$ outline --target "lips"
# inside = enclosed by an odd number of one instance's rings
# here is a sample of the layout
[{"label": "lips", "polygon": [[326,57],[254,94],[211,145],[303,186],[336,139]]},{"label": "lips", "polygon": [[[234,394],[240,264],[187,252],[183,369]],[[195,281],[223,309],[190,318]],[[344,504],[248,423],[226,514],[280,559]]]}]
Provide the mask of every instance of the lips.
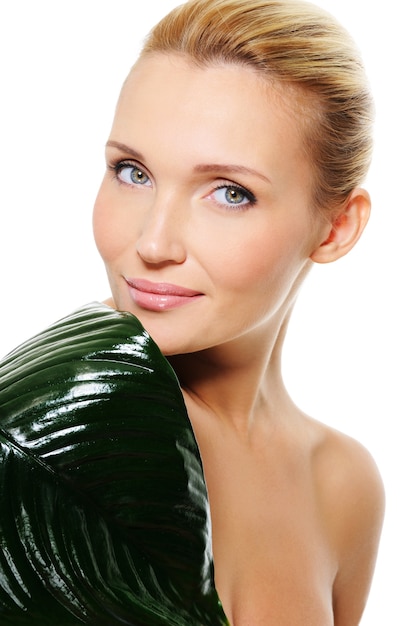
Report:
[{"label": "lips", "polygon": [[180,286],[169,283],[156,283],[142,279],[126,278],[127,283],[130,295],[136,305],[144,309],[151,311],[164,311],[184,306],[193,302],[202,297],[203,293]]}]

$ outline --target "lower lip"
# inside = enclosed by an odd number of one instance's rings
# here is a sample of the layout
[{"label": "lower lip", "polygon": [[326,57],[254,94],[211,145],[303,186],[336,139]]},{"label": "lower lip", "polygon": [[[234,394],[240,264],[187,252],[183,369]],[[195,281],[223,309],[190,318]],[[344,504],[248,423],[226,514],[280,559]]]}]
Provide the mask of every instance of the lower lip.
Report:
[{"label": "lower lip", "polygon": [[191,296],[186,296],[171,294],[161,294],[142,291],[130,286],[129,287],[130,295],[136,305],[143,309],[154,312],[172,310],[186,305],[195,302],[202,297],[200,294]]}]

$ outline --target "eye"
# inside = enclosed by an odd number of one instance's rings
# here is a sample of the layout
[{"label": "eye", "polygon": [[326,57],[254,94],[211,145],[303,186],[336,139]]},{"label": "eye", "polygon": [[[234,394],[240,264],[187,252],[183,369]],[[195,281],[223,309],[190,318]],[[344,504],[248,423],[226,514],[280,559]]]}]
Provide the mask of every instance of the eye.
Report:
[{"label": "eye", "polygon": [[248,190],[242,187],[235,185],[220,185],[212,195],[215,201],[219,204],[227,206],[240,207],[244,206],[248,207],[253,205],[257,202],[255,196]]},{"label": "eye", "polygon": [[145,171],[136,165],[121,162],[115,167],[116,173],[117,178],[124,183],[131,185],[140,186],[151,186],[151,181],[149,177]]}]

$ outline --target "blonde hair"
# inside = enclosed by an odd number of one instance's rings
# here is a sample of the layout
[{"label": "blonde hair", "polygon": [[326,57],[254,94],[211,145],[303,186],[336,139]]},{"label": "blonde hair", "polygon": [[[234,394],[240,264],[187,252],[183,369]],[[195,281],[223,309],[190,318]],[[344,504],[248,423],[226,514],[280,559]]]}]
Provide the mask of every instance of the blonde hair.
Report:
[{"label": "blonde hair", "polygon": [[155,52],[180,53],[201,66],[219,63],[247,65],[277,85],[295,85],[297,89],[291,89],[289,95],[305,95],[298,99],[301,126],[305,133],[305,147],[314,171],[313,205],[320,210],[339,208],[353,189],[363,182],[370,164],[372,145],[373,104],[365,74],[359,54],[349,35],[328,13],[302,0],[190,0],[173,10],[156,25],[147,38],[141,56]]}]

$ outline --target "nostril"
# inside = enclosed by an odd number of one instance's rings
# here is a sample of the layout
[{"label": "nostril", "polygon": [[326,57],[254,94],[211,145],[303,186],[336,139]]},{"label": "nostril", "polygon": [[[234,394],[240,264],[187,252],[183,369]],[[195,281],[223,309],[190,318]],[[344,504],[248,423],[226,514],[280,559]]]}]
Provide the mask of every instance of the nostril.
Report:
[{"label": "nostril", "polygon": [[173,263],[183,263],[186,258],[186,251],[182,242],[172,236],[168,233],[164,234],[156,232],[152,233],[145,231],[137,238],[136,249],[138,254],[144,262],[150,264]]}]

